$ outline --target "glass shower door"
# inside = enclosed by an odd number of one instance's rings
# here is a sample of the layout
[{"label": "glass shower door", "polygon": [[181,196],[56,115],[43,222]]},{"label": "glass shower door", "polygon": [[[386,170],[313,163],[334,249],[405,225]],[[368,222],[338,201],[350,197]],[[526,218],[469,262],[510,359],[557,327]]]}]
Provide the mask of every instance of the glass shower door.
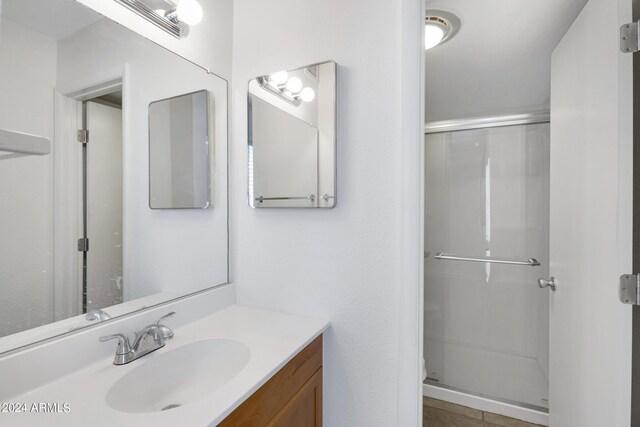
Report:
[{"label": "glass shower door", "polygon": [[[494,399],[546,409],[548,394],[548,293],[537,288],[537,278],[548,276],[549,185],[549,124],[534,124],[432,134],[426,136],[425,317],[425,353],[428,383]],[[522,264],[506,264],[442,259],[441,252],[455,257],[522,261]],[[531,257],[540,262],[539,266],[526,265]]]}]

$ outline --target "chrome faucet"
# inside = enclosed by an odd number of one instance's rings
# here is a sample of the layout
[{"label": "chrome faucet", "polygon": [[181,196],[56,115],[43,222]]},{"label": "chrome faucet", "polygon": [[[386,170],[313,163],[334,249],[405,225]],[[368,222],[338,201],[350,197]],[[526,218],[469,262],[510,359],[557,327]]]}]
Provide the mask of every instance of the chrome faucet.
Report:
[{"label": "chrome faucet", "polygon": [[103,310],[99,309],[93,309],[89,311],[88,311],[85,316],[86,320],[91,321],[96,320],[100,322],[111,319],[112,318],[108,313]]},{"label": "chrome faucet", "polygon": [[129,339],[125,334],[118,334],[103,336],[99,338],[100,343],[114,339],[118,339],[118,344],[114,359],[114,365],[123,365],[131,362],[147,354],[164,347],[166,341],[171,340],[174,336],[173,331],[168,327],[160,323],[165,319],[174,315],[176,312],[171,312],[157,320],[155,323],[147,326],[135,334],[135,339],[131,345]]}]

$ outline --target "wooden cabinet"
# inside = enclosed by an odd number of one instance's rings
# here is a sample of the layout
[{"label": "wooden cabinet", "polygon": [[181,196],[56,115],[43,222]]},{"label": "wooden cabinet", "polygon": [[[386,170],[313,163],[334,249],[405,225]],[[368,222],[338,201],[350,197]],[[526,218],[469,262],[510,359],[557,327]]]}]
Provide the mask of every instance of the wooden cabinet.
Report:
[{"label": "wooden cabinet", "polygon": [[313,376],[293,397],[267,425],[270,427],[312,426],[322,426],[322,369],[319,369]]},{"label": "wooden cabinet", "polygon": [[322,426],[322,335],[305,348],[267,382],[218,425],[224,427],[318,427]]}]

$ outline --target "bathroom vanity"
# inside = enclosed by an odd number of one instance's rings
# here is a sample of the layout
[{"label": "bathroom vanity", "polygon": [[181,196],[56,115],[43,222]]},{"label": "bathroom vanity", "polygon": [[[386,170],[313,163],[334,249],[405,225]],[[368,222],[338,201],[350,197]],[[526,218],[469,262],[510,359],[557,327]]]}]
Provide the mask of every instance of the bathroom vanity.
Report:
[{"label": "bathroom vanity", "polygon": [[[191,425],[196,426],[320,426],[322,418],[322,335],[328,326],[327,321],[235,305],[231,290],[224,287],[210,292],[208,296],[183,300],[173,304],[175,316],[164,321],[174,332],[174,338],[163,347],[130,363],[119,366],[113,365],[116,341],[98,342],[98,335],[123,332],[130,334],[165,314],[166,309],[156,308],[141,324],[139,318],[133,326],[130,319],[112,321],[102,327],[82,332],[0,359],[0,376],[5,384],[16,386],[0,388],[0,402],[10,405],[15,410],[0,413],[0,424],[16,426],[86,426],[90,419],[92,425],[149,426]],[[188,318],[201,307],[213,307],[213,313],[194,320]],[[50,405],[45,415],[32,408],[42,403]],[[86,349],[76,354],[68,354],[69,347]]]}]

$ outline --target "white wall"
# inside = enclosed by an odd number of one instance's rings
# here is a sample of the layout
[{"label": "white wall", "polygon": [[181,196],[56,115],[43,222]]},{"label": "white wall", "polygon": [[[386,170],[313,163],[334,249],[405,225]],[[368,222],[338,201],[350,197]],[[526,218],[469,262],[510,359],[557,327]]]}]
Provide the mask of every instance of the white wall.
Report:
[{"label": "white wall", "polygon": [[[416,99],[406,111],[401,94],[402,7],[415,12],[415,23],[419,22],[418,2],[378,0],[304,2],[245,0],[234,7],[233,132],[231,147],[231,204],[232,279],[237,284],[239,302],[330,319],[332,326],[325,336],[324,406],[325,424],[329,426],[398,426],[398,417],[416,418],[419,410],[412,406],[419,393],[417,332],[409,341],[409,345],[399,348],[399,307],[416,302],[417,284],[408,282],[401,285],[412,290],[399,302],[401,241],[402,150],[413,153],[418,147],[419,139],[401,141],[403,115],[419,114],[420,104]],[[247,207],[247,146],[246,82],[254,77],[283,69],[290,69],[329,59],[339,63],[338,126],[338,206],[331,210],[253,210]],[[399,384],[406,388],[414,413],[400,414]],[[399,360],[415,360],[415,376],[399,378]],[[419,78],[409,72],[414,95],[419,92]],[[419,327],[417,316],[405,331]],[[410,53],[417,63],[419,52],[410,49]],[[411,168],[413,183],[419,178]],[[411,212],[418,218],[417,208]]]},{"label": "white wall", "polygon": [[[52,195],[53,154],[42,156],[31,156],[0,160],[0,235],[2,239],[0,251],[0,336],[42,325],[53,320]],[[0,58],[4,58],[0,67],[0,92],[4,100],[0,104],[0,127],[49,137],[53,141],[53,98],[56,76],[56,42],[53,40],[4,19],[1,26]]]},{"label": "white wall", "polygon": [[148,38],[228,80],[231,76],[232,46],[233,0],[199,0],[204,12],[203,20],[196,26],[192,26],[187,37],[179,40],[175,38],[138,15],[115,1],[95,0],[76,0],[81,3]]},{"label": "white wall", "polygon": [[[225,81],[212,75],[141,37],[133,37],[131,32],[108,19],[104,19],[59,42],[58,90],[63,94],[75,91],[90,83],[92,76],[101,77],[105,71],[127,69],[123,92],[124,135],[123,140],[124,172],[124,272],[125,300],[160,292],[180,295],[227,282],[227,85]],[[213,206],[205,210],[149,210],[148,106],[150,102],[203,89],[211,90],[213,101],[214,136],[212,185],[213,191]]]}]

